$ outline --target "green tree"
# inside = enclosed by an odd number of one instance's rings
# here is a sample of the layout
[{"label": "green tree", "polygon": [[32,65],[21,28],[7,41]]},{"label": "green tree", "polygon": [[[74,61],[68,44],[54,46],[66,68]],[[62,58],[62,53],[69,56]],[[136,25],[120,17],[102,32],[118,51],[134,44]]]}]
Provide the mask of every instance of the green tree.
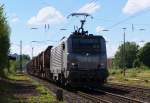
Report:
[{"label": "green tree", "polygon": [[30,56],[25,54],[23,54],[22,57],[23,60],[25,60],[29,61],[30,60]]},{"label": "green tree", "polygon": [[138,57],[135,61],[134,59],[133,66],[133,67],[137,68],[135,67],[140,67],[141,66],[141,62],[140,61]]},{"label": "green tree", "polygon": [[[22,54],[22,64],[23,70],[26,68],[24,68],[26,65],[30,60],[30,56],[26,54]],[[18,59],[16,61],[16,71],[20,71],[20,55],[18,55]]]},{"label": "green tree", "polygon": [[136,60],[139,46],[134,42],[126,42],[125,45],[125,54],[123,52],[124,48],[123,50],[124,44],[120,45],[122,46],[119,46],[118,50],[115,55],[114,62],[117,67],[122,68],[123,66],[123,56],[125,55],[125,67],[130,68],[134,67],[133,66],[134,61]]},{"label": "green tree", "polygon": [[150,42],[147,43],[139,50],[138,57],[141,62],[145,65],[149,67],[150,67]]},{"label": "green tree", "polygon": [[4,68],[7,66],[8,62],[8,56],[10,44],[9,41],[10,41],[9,38],[10,30],[9,25],[8,25],[6,16],[4,12],[4,8],[3,7],[5,6],[1,5],[3,6],[0,5],[0,74],[3,75],[4,75]]}]

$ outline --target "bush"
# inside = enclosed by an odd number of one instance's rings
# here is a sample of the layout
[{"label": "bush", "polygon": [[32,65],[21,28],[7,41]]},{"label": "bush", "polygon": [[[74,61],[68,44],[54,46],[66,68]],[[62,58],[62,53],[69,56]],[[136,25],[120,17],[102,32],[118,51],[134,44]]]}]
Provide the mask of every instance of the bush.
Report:
[{"label": "bush", "polygon": [[7,66],[8,62],[8,56],[10,44],[9,41],[10,41],[9,38],[10,30],[9,26],[7,22],[6,15],[5,15],[3,7],[5,6],[0,6],[0,72],[1,76],[4,76],[4,67],[5,69],[8,65]]},{"label": "bush", "polygon": [[141,63],[139,59],[136,59],[133,63],[133,67],[136,67],[134,68],[139,67],[141,66]]},{"label": "bush", "polygon": [[143,64],[149,67],[150,67],[150,42],[149,42],[145,44],[140,50],[138,54],[138,57]]},{"label": "bush", "polygon": [[118,50],[115,55],[114,62],[117,67],[122,68],[123,68],[123,60],[125,60],[125,65],[124,63],[125,67],[130,68],[134,67],[133,66],[133,62],[137,59],[137,55],[139,48],[138,50],[139,47],[136,43],[132,42],[126,42],[125,45],[125,53],[123,53],[124,49],[124,44],[121,45],[118,49]]}]

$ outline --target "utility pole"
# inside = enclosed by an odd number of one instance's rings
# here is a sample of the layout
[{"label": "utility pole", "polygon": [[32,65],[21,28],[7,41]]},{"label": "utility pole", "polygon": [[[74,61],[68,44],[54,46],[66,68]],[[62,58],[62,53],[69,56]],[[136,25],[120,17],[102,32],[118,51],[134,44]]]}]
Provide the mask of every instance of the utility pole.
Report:
[{"label": "utility pole", "polygon": [[20,72],[22,72],[22,39],[20,42]]},{"label": "utility pole", "polygon": [[126,37],[125,39],[126,34],[125,30],[126,32],[126,28],[121,28],[124,30],[123,39],[123,56],[122,54],[123,58],[123,74],[125,77],[126,71],[125,59],[126,57],[125,46],[126,40],[125,42]]},{"label": "utility pole", "polygon": [[32,47],[32,60],[33,58],[34,47]]}]

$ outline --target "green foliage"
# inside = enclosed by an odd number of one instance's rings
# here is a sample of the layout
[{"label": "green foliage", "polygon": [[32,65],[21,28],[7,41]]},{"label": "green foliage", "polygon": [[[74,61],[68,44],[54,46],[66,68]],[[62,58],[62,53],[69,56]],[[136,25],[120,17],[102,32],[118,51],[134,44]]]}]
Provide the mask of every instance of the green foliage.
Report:
[{"label": "green foliage", "polygon": [[135,67],[140,67],[141,65],[141,63],[139,59],[137,58],[138,59],[134,60],[133,65],[133,67],[137,68]]},{"label": "green foliage", "polygon": [[56,102],[56,98],[48,91],[50,90],[48,90],[44,87],[38,84],[37,89],[36,87],[37,91],[41,94],[38,96],[31,96],[28,100],[29,103],[36,103],[34,102],[39,101],[41,103],[52,103]]},{"label": "green foliage", "polygon": [[[6,74],[4,75],[6,78],[10,75],[15,75],[19,70],[20,72],[20,60],[18,59],[16,60],[9,60],[9,65],[8,69],[4,69],[3,71],[5,72],[2,74]],[[30,59],[29,55],[27,55],[23,54],[22,57],[22,61],[23,71],[25,71],[25,66]]]},{"label": "green foliage", "polygon": [[19,74],[19,73],[14,74],[10,73],[12,74],[7,75],[7,79],[14,81],[27,81],[31,79],[23,74]]},{"label": "green foliage", "polygon": [[10,64],[9,69],[9,73],[14,74],[16,73],[16,61],[12,60],[9,61]]},{"label": "green foliage", "polygon": [[141,48],[138,54],[138,57],[143,64],[149,67],[150,67],[150,42],[149,42],[145,44],[144,47]]},{"label": "green foliage", "polygon": [[121,69],[110,69],[109,71],[110,75],[116,75],[121,73],[122,72]]},{"label": "green foliage", "polygon": [[[23,70],[26,68],[24,68],[26,64],[27,64],[30,59],[30,56],[25,54],[23,54],[22,57],[22,62]],[[20,70],[20,59],[17,59],[16,62],[16,70]],[[19,57],[20,57],[20,56],[19,55]]]},{"label": "green foliage", "polygon": [[4,69],[7,65],[8,61],[8,56],[10,44],[9,41],[10,41],[9,38],[10,30],[9,26],[7,22],[6,15],[5,16],[3,6],[0,6],[0,74],[3,75],[4,75]]},{"label": "green foliage", "polygon": [[22,57],[23,60],[28,60],[29,61],[30,60],[30,56],[25,54],[23,54]]},{"label": "green foliage", "polygon": [[125,45],[125,54],[123,54],[123,52],[124,48],[123,50],[124,44],[121,45],[118,49],[118,50],[115,55],[114,62],[117,67],[122,68],[123,66],[123,55],[125,55],[125,64],[126,68],[132,68],[133,67],[133,63],[137,58],[138,49],[139,47],[136,43],[132,42],[126,42]]},{"label": "green foliage", "polygon": [[60,102],[56,101],[56,99],[49,90],[42,85],[40,84],[36,81],[31,79],[31,80],[34,86],[35,85],[36,86],[36,90],[39,91],[37,92],[41,94],[37,96],[31,96],[28,100],[29,103],[36,103],[38,101],[40,103],[56,103],[54,102],[59,103],[63,103],[65,102]]},{"label": "green foliage", "polygon": [[147,67],[143,65],[142,65],[139,67],[128,69],[126,69],[126,73],[125,77],[121,72],[123,70],[119,69],[110,69],[109,72],[110,75],[108,79],[108,82],[119,83],[127,84],[131,85],[135,85],[146,86],[150,87],[150,68]]}]

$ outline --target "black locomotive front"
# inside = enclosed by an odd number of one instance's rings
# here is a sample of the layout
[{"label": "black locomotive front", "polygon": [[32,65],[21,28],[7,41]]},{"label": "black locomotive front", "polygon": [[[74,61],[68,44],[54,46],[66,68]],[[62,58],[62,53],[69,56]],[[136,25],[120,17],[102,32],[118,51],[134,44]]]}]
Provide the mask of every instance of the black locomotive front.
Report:
[{"label": "black locomotive front", "polygon": [[68,40],[68,44],[70,48],[69,50],[68,48],[68,64],[67,64],[69,72],[68,80],[70,85],[77,87],[84,86],[98,86],[102,84],[106,81],[106,79],[108,76],[107,64],[107,60],[106,49],[105,40],[102,36],[84,35],[71,35]]}]

